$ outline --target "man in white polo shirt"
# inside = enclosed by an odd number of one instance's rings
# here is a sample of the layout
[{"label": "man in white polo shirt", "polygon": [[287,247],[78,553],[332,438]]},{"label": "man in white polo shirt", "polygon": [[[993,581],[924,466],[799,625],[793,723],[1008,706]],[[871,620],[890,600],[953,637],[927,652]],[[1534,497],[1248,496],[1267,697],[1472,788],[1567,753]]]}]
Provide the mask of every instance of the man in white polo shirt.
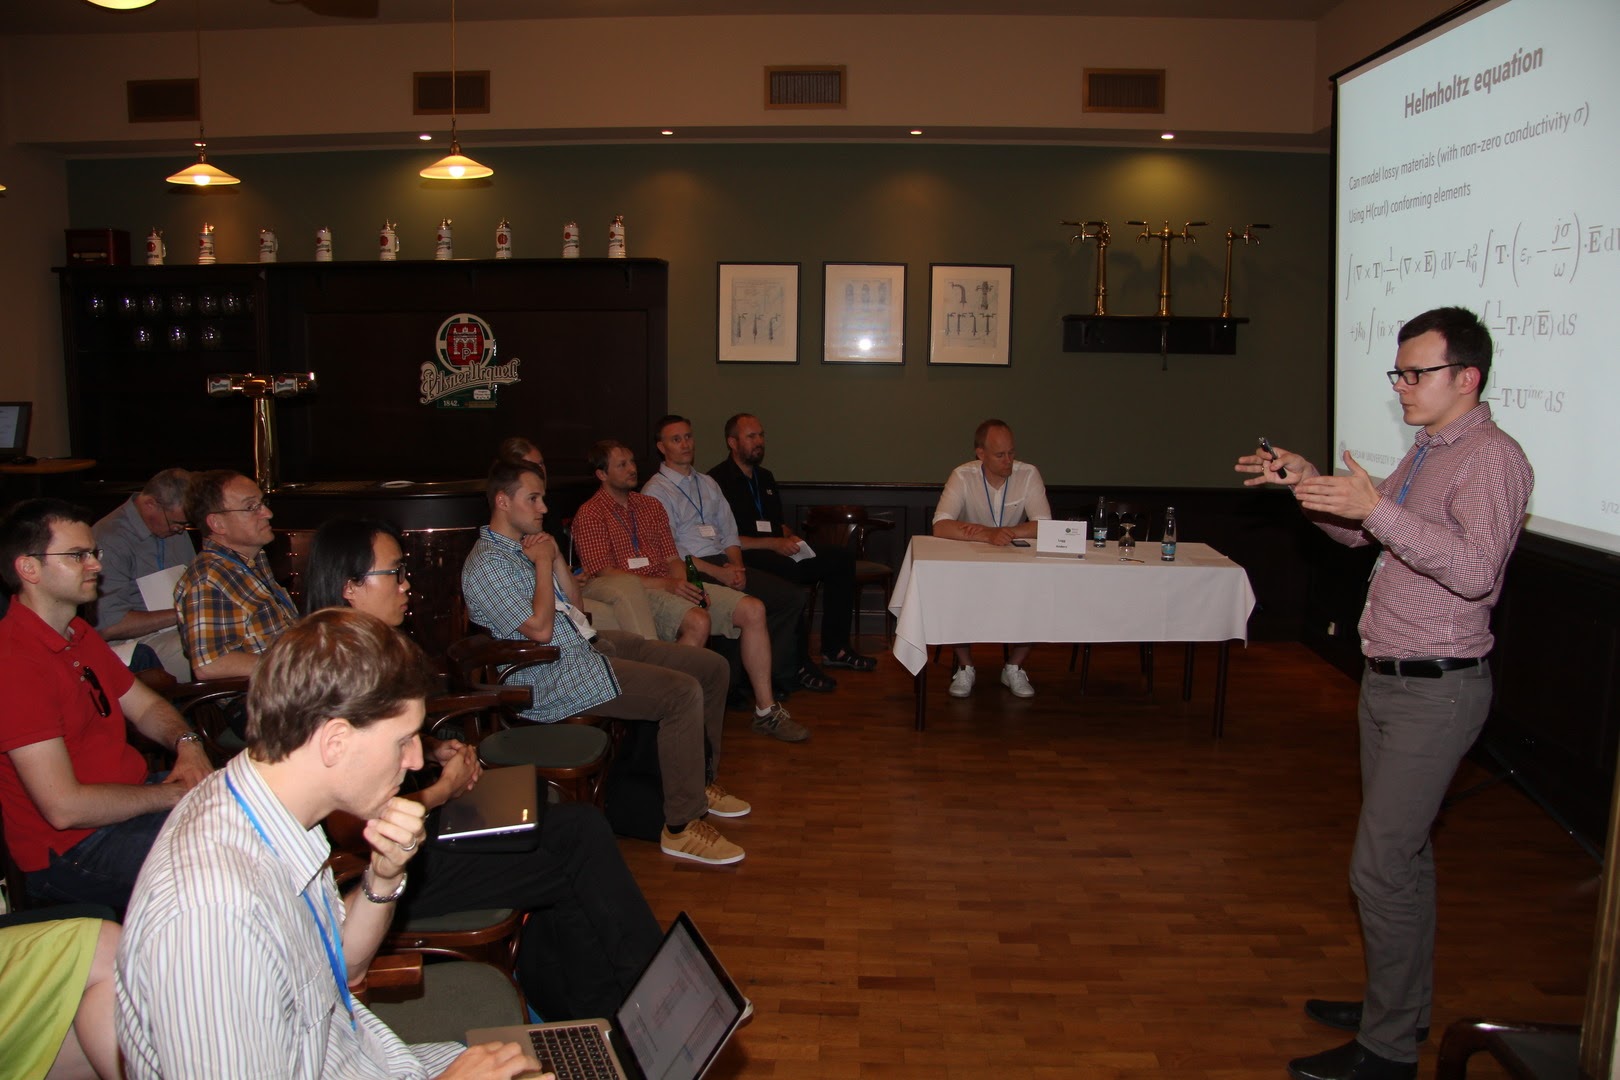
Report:
[{"label": "man in white polo shirt", "polygon": [[[1038,521],[1052,518],[1043,480],[1035,466],[1017,460],[1014,434],[1006,422],[991,418],[980,423],[974,434],[975,459],[954,469],[945,484],[933,518],[933,536],[1005,546],[1015,539],[1030,539],[1036,535]],[[1032,647],[1027,643],[1012,645],[1001,675],[1001,682],[1017,697],[1033,697],[1035,693],[1022,666]],[[952,697],[965,698],[971,694],[976,677],[969,644],[954,646],[957,667],[948,690]]]}]

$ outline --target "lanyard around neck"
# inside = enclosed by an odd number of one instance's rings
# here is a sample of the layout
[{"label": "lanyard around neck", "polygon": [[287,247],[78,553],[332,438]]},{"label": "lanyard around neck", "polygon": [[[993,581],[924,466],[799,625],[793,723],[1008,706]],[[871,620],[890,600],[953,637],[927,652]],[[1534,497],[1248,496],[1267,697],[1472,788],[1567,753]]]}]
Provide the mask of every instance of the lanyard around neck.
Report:
[{"label": "lanyard around neck", "polygon": [[1403,505],[1406,499],[1413,480],[1421,467],[1426,456],[1433,444],[1431,441],[1418,448],[1411,467],[1396,498],[1397,505]]},{"label": "lanyard around neck", "polygon": [[[345,967],[341,960],[341,951],[339,946],[336,915],[324,890],[321,895],[331,925],[322,920],[308,894],[309,885],[299,893],[317,926],[339,996],[348,1011],[352,1031],[357,1027],[352,997],[349,992]],[[279,854],[256,815],[235,785],[232,777],[228,773],[225,778],[228,789],[268,849],[279,858]]]},{"label": "lanyard around neck", "polygon": [[[627,500],[624,509],[633,553],[639,553],[639,540],[633,505]],[[620,508],[616,502],[610,498],[609,503],[610,509],[617,518]]]},{"label": "lanyard around neck", "polygon": [[981,479],[984,489],[988,512],[994,515],[994,525],[999,528],[1003,525],[1008,488],[1010,488],[1011,477],[1009,476],[1002,486],[1001,501],[999,509],[992,505],[985,468],[981,462]]},{"label": "lanyard around neck", "polygon": [[696,473],[690,474],[697,492],[697,500],[695,502],[678,480],[673,486],[697,512],[699,522],[704,523],[702,492],[701,484],[697,482]]}]

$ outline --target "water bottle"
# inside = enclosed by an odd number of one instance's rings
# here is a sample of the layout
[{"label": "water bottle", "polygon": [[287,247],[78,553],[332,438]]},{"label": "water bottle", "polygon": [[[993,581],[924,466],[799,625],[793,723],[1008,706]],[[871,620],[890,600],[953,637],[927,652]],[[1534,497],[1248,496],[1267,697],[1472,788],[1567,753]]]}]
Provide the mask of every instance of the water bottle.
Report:
[{"label": "water bottle", "polygon": [[1092,548],[1101,549],[1106,547],[1107,528],[1106,513],[1106,501],[1103,496],[1099,496],[1094,516],[1091,524]]},{"label": "water bottle", "polygon": [[1177,525],[1174,508],[1166,507],[1163,536],[1161,543],[1161,560],[1167,562],[1175,562],[1177,542]]},{"label": "water bottle", "polygon": [[702,596],[701,605],[706,610],[709,606],[709,601],[704,588],[704,583],[694,563],[692,556],[688,555],[685,559],[685,570],[687,583],[697,589]]}]

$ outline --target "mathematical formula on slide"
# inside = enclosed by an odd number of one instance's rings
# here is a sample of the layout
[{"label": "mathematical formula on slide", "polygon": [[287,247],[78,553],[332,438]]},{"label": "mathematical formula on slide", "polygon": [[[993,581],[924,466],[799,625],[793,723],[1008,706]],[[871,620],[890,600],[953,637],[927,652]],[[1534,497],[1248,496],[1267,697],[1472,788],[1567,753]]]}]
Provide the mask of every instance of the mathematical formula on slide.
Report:
[{"label": "mathematical formula on slide", "polygon": [[1345,293],[1342,299],[1347,301],[1366,289],[1376,290],[1376,295],[1391,296],[1407,283],[1448,280],[1471,283],[1475,287],[1521,287],[1536,283],[1573,284],[1585,264],[1599,260],[1615,263],[1620,255],[1620,226],[1583,223],[1578,213],[1539,222],[1525,220],[1508,227],[1489,227],[1483,239],[1451,247],[1425,246],[1403,251],[1391,246],[1375,254],[1352,251],[1346,255]]}]

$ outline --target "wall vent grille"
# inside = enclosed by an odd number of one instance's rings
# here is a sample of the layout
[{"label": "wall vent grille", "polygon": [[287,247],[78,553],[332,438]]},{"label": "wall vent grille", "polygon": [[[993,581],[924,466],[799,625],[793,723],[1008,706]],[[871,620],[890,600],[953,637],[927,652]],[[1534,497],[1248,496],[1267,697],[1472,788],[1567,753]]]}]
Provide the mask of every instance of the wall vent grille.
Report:
[{"label": "wall vent grille", "polygon": [[130,123],[185,121],[199,120],[200,108],[198,80],[194,78],[166,80],[134,80],[126,82],[128,118]]},{"label": "wall vent grille", "polygon": [[1154,113],[1161,114],[1165,112],[1165,69],[1093,69],[1084,69],[1084,95],[1083,112]]},{"label": "wall vent grille", "polygon": [[[449,115],[452,110],[451,75],[449,71],[413,73],[413,116]],[[487,114],[490,110],[490,71],[457,71],[455,75],[455,111],[459,114]]]},{"label": "wall vent grille", "polygon": [[770,67],[765,68],[765,108],[770,109],[822,109],[846,107],[846,67],[842,65],[816,65],[812,66]]}]

